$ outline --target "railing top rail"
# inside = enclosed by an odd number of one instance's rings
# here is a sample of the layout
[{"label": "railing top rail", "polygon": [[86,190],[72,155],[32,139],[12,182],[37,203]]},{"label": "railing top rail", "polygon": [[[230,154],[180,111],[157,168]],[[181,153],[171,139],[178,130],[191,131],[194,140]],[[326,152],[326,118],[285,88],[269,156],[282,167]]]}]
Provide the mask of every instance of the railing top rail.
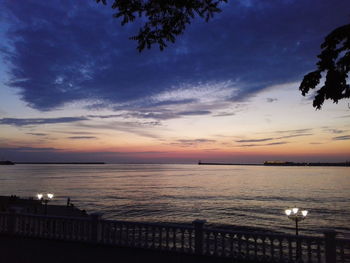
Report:
[{"label": "railing top rail", "polygon": [[117,220],[102,220],[103,222],[112,223],[122,224],[129,225],[134,225],[143,226],[158,227],[177,228],[189,230],[193,230],[195,228],[191,225],[186,225],[170,223],[161,223],[143,222],[127,221]]},{"label": "railing top rail", "polygon": [[90,221],[91,219],[91,217],[79,217],[65,216],[47,215],[38,214],[26,213],[18,213],[0,212],[0,216],[3,215],[9,215],[24,216],[36,218],[44,218],[57,219],[61,219],[83,221]]}]

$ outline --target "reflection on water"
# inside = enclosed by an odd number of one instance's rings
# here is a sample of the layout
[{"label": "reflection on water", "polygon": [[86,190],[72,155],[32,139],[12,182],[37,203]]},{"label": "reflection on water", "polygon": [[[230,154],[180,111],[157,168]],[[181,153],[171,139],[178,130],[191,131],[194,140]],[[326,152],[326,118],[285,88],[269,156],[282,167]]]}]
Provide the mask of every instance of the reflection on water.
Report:
[{"label": "reflection on water", "polygon": [[205,219],[211,223],[267,228],[271,230],[293,233],[293,225],[284,214],[284,209],[295,206],[309,210],[308,218],[301,223],[301,233],[315,233],[331,227],[345,234],[350,234],[350,175],[348,167],[275,167],[253,166],[220,166],[135,164],[129,165],[20,165],[0,167],[0,195],[34,196],[38,192],[54,192],[56,198],[54,202],[64,204],[67,197],[71,197],[73,203],[83,209],[90,211],[103,211],[105,218],[140,221],[167,221],[190,222],[196,218]]}]

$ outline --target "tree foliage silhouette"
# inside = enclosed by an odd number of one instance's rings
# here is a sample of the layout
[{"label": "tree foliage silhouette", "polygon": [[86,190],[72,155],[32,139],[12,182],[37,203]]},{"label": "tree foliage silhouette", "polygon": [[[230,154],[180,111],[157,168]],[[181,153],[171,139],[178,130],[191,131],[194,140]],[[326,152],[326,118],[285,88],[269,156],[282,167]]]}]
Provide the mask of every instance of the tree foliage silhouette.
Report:
[{"label": "tree foliage silhouette", "polygon": [[[146,48],[150,49],[154,45],[158,45],[161,51],[166,47],[168,42],[174,43],[177,36],[182,35],[186,28],[197,15],[208,22],[215,14],[222,12],[218,5],[229,2],[226,0],[114,0],[111,7],[117,11],[113,16],[122,19],[121,24],[124,25],[131,22],[134,22],[137,17],[142,18],[144,22],[140,29],[138,34],[129,38],[138,42],[137,49],[141,52]],[[328,35],[321,46],[322,52],[318,56],[317,69],[305,75],[299,87],[303,97],[315,88],[317,91],[313,101],[313,107],[320,110],[325,100],[329,99],[336,103],[341,99],[350,97],[350,87],[347,83],[350,66],[350,24],[337,28]],[[325,81],[323,86],[319,87],[323,72],[325,75]],[[106,5],[108,0],[96,0],[97,3],[102,3]]]},{"label": "tree foliage silhouette", "polygon": [[320,110],[325,100],[329,99],[336,103],[341,99],[350,97],[350,86],[347,82],[350,69],[350,24],[348,24],[337,28],[326,37],[321,47],[323,49],[320,55],[318,55],[319,61],[318,61],[316,70],[305,75],[303,80],[299,88],[303,96],[310,92],[311,89],[315,89],[320,83],[323,71],[325,74],[325,82],[318,90],[313,101],[313,107]]},{"label": "tree foliage silhouette", "polygon": [[[167,42],[175,42],[177,36],[183,33],[186,27],[196,15],[208,21],[217,13],[222,12],[218,5],[229,0],[114,0],[114,1],[111,7],[117,11],[113,16],[117,18],[122,18],[121,24],[124,25],[135,20],[136,17],[142,18],[146,19],[143,25],[140,29],[138,35],[130,37],[138,42],[137,48],[140,52],[146,48],[150,49],[152,45],[158,44],[161,51],[167,46]],[[105,5],[107,4],[107,0],[96,0],[97,4],[101,2]]]}]

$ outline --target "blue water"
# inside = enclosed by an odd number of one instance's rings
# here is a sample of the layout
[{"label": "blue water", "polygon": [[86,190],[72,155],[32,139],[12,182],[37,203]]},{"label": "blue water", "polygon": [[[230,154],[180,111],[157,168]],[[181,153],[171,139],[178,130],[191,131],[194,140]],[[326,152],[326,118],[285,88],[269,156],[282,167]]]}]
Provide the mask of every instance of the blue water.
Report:
[{"label": "blue water", "polygon": [[178,222],[188,223],[196,219],[206,219],[209,224],[219,224],[267,229],[273,231],[293,233],[294,225],[284,214],[284,209],[295,206],[309,210],[309,215],[300,225],[302,234],[318,234],[327,229],[334,229],[348,237],[350,236],[350,168],[344,167],[275,167],[253,166],[209,166],[170,164],[117,164],[95,165],[24,165],[0,166],[0,195],[10,195],[14,194],[24,197],[34,196],[39,192],[52,192],[56,195],[53,204],[64,204],[68,196],[76,206],[89,212],[103,212],[104,218],[137,221]]}]

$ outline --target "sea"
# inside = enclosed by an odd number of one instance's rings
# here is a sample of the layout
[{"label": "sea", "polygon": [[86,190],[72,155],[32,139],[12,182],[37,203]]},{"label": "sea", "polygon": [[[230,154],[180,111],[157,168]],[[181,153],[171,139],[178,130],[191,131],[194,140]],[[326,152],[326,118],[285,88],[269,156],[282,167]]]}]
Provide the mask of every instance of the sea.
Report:
[{"label": "sea", "polygon": [[321,235],[324,231],[332,229],[337,231],[340,236],[350,238],[350,167],[278,167],[274,166],[171,164],[105,164],[101,165],[85,164],[17,164],[12,166],[0,165],[0,195],[16,195],[22,197],[35,197],[37,193],[53,193],[55,197],[50,203],[65,206],[68,196],[75,206],[88,212],[99,212],[107,219],[149,222],[168,222],[188,224],[197,219],[207,220],[207,225],[232,229],[245,229],[255,231],[265,231],[281,233],[294,233],[295,225],[284,213],[285,209],[296,207],[310,211],[307,216],[300,224],[300,234],[311,235]]}]

